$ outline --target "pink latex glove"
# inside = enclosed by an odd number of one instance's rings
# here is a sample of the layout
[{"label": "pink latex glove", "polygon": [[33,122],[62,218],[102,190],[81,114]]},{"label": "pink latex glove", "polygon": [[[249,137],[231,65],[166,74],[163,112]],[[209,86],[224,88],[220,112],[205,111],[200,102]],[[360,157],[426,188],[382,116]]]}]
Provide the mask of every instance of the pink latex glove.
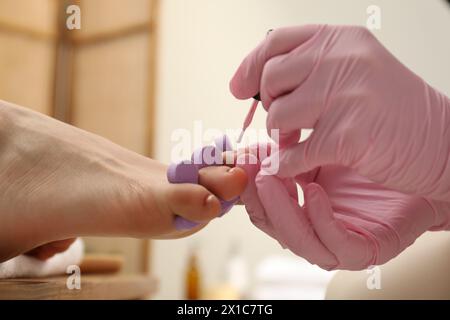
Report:
[{"label": "pink latex glove", "polygon": [[[359,174],[390,188],[436,200],[450,201],[450,99],[431,87],[402,64],[365,28],[352,26],[307,25],[303,26],[277,29],[270,33],[264,41],[245,58],[230,83],[231,92],[239,99],[247,99],[259,92],[264,106],[268,112],[267,119],[267,129],[280,129],[281,143],[288,141],[294,146],[281,153],[279,176],[287,178],[309,171],[319,166],[333,164],[354,168]],[[314,128],[309,140],[297,144],[299,129]]]},{"label": "pink latex glove", "polygon": [[[393,258],[414,242],[416,238],[428,230],[438,230],[448,228],[450,223],[447,215],[441,213],[450,210],[450,203],[435,201],[431,204],[422,197],[408,195],[388,189],[361,176],[351,169],[333,165],[321,167],[291,179],[282,179],[276,176],[262,175],[258,163],[251,165],[247,161],[241,166],[247,173],[249,183],[241,197],[252,222],[259,228],[270,236],[277,239],[283,247],[287,247],[294,253],[327,270],[336,269],[360,270],[372,265],[382,264]],[[298,182],[304,191],[305,204],[302,208],[298,203],[295,183]],[[248,154],[244,157],[255,157]]]}]

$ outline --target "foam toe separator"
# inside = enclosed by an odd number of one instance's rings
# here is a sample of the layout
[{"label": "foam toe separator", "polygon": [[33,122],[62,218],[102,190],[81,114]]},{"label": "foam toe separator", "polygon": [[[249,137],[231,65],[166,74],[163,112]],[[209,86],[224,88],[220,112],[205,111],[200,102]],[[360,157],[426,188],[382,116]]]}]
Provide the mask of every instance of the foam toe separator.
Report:
[{"label": "foam toe separator", "polygon": [[[199,170],[205,167],[217,165],[223,165],[222,154],[224,152],[233,150],[230,141],[226,135],[215,139],[215,143],[216,147],[210,146],[206,146],[195,151],[192,155],[190,160],[170,164],[167,173],[167,178],[170,183],[184,183],[199,184]],[[176,216],[174,223],[176,230],[188,230],[198,225],[199,223],[188,220],[180,216]],[[230,211],[239,198],[239,197],[229,201],[220,199],[221,207],[220,217],[221,216]]]}]

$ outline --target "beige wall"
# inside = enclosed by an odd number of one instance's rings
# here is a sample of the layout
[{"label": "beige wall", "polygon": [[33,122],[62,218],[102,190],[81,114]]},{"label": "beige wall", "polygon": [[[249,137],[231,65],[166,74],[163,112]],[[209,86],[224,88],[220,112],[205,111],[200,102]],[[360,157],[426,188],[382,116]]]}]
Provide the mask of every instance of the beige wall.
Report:
[{"label": "beige wall", "polygon": [[[365,24],[367,5],[378,4],[382,11],[382,29],[374,33],[398,58],[433,85],[450,95],[450,43],[447,38],[450,27],[450,9],[444,1],[436,0],[425,1],[421,0],[372,1],[356,0],[337,1],[263,0],[234,0],[222,1],[200,0],[193,1],[181,0],[163,0],[162,5],[161,27],[159,37],[159,64],[157,102],[157,159],[168,163],[171,147],[170,135],[174,129],[181,128],[192,129],[193,121],[201,119],[204,126],[222,129],[239,128],[249,106],[249,102],[237,102],[228,91],[228,81],[241,60],[264,36],[268,29],[282,26],[308,23]],[[200,257],[207,285],[217,282],[227,249],[233,239],[239,240],[250,263],[254,265],[267,254],[282,252],[278,244],[267,237],[251,225],[244,210],[236,207],[230,214],[218,221],[214,221],[208,228],[192,238],[172,241],[157,241],[154,245],[153,269],[160,278],[161,284],[159,298],[182,298],[182,273],[185,264],[188,244],[196,240],[200,247]],[[259,110],[253,124],[255,128],[264,128],[264,114]]]}]

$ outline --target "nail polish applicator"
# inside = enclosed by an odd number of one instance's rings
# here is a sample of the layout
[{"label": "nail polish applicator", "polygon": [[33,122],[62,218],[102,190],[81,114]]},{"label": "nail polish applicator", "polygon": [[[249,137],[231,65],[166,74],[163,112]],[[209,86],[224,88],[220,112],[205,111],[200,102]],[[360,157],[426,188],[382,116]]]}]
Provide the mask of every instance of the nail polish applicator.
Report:
[{"label": "nail polish applicator", "polygon": [[259,93],[252,98],[254,99],[245,119],[243,125],[241,132],[237,141],[239,143],[241,142],[243,137],[246,130],[250,125],[252,121],[256,111],[258,104],[261,99],[260,100],[260,95]]}]

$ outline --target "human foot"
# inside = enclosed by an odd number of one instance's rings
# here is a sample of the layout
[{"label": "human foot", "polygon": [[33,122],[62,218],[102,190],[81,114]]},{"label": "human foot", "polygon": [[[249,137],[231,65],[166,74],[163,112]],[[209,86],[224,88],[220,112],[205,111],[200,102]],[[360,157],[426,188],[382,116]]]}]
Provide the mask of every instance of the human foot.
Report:
[{"label": "human foot", "polygon": [[[242,192],[246,184],[246,175],[239,169],[221,166],[219,167],[208,167],[200,170],[200,179],[199,183],[205,187],[221,199],[229,200],[234,198]],[[31,256],[43,261],[67,250],[74,242],[76,238],[56,241],[48,243],[33,249],[26,253],[26,255]],[[161,239],[178,238],[187,236],[196,232],[202,228],[207,224],[203,223],[199,226],[189,231],[177,231],[157,238]],[[174,196],[179,198],[174,200],[182,205],[187,202],[183,198],[184,194],[176,194]]]},{"label": "human foot", "polygon": [[52,257],[57,254],[61,253],[67,250],[76,240],[76,238],[72,238],[70,239],[60,240],[51,242],[35,248],[25,253],[25,255],[36,258],[36,259],[44,261]]},{"label": "human foot", "polygon": [[[2,148],[0,155],[0,262],[47,243],[85,235],[94,236],[157,237],[182,237],[197,231],[220,212],[220,203],[217,197],[225,199],[239,195],[245,187],[245,173],[238,168],[233,170],[226,167],[205,168],[200,171],[200,185],[181,184],[177,185],[169,184],[166,178],[167,166],[125,149],[105,139],[29,110],[0,101],[0,137]],[[174,227],[175,213],[193,221],[202,222],[200,226],[187,232],[177,232]]]}]

